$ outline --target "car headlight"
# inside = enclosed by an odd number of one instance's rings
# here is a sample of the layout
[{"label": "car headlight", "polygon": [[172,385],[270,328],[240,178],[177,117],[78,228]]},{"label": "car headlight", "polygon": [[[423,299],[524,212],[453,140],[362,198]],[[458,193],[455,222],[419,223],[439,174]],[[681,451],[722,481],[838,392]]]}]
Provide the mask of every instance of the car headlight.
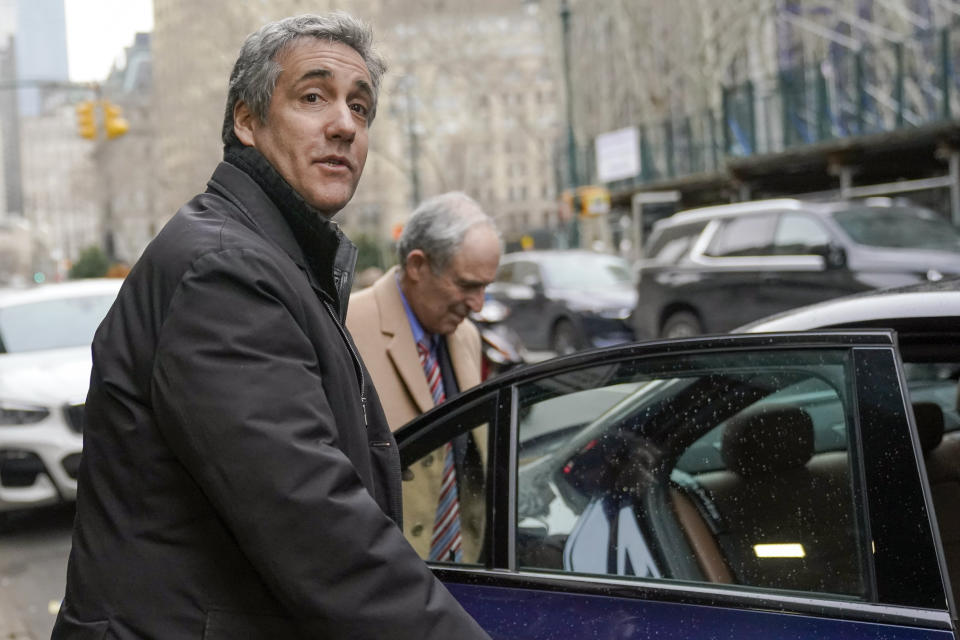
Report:
[{"label": "car headlight", "polygon": [[633,309],[629,307],[622,307],[620,308],[614,308],[599,310],[597,314],[606,319],[612,319],[625,320],[630,317]]},{"label": "car headlight", "polygon": [[0,426],[16,426],[30,424],[42,421],[50,415],[49,410],[44,407],[17,402],[5,401],[0,401]]}]

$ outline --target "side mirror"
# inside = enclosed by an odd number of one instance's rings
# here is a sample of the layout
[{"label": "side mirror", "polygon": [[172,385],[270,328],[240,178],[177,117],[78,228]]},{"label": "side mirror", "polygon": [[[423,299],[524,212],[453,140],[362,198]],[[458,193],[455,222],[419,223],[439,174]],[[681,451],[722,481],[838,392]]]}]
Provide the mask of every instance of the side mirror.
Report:
[{"label": "side mirror", "polygon": [[837,269],[844,268],[847,264],[847,255],[845,250],[842,246],[832,243],[828,244],[825,256],[825,260],[827,268]]},{"label": "side mirror", "polygon": [[816,255],[823,257],[825,269],[839,269],[847,266],[847,255],[845,249],[840,245],[833,243],[821,245],[812,248],[811,252]]}]

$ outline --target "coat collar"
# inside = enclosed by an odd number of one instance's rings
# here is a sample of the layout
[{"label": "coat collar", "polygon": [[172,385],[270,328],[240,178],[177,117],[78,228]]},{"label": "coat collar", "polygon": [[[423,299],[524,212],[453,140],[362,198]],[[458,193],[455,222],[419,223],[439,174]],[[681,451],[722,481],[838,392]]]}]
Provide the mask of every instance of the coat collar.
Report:
[{"label": "coat collar", "polygon": [[286,253],[305,273],[312,287],[325,298],[337,305],[342,321],[345,317],[357,253],[357,249],[343,234],[336,223],[326,219],[314,210],[285,182],[256,149],[249,147],[228,147],[225,151],[225,162],[220,163],[208,184],[208,189],[228,199],[241,210],[249,222]]},{"label": "coat collar", "polygon": [[456,332],[447,336],[447,345],[456,378],[461,391],[481,383],[481,364],[476,358],[477,354],[472,354],[463,329],[463,323],[471,322],[466,318]]},{"label": "coat collar", "polygon": [[[390,338],[387,344],[387,353],[404,384],[420,411],[425,412],[434,406],[423,369],[420,363],[411,328],[406,316],[397,283],[397,267],[393,267],[372,286],[377,305],[381,333]],[[469,354],[469,347],[459,329],[446,337],[448,350],[458,384],[462,390],[479,383],[479,363]]]},{"label": "coat collar", "polygon": [[390,338],[387,344],[387,353],[404,384],[417,406],[420,412],[425,412],[434,406],[433,400],[429,390],[423,368],[420,363],[412,331],[406,316],[397,283],[397,267],[393,267],[373,285],[373,292],[376,299],[381,333]]}]

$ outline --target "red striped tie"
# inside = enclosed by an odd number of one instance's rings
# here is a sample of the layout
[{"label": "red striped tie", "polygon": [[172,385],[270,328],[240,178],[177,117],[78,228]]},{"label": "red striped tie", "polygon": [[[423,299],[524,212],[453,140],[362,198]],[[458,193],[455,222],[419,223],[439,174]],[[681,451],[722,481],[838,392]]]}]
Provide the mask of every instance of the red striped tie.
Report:
[{"label": "red striped tie", "polygon": [[[444,456],[443,479],[435,517],[429,557],[430,561],[447,561],[460,562],[462,558],[462,543],[460,513],[454,456],[452,444],[448,442],[444,447]],[[421,364],[424,370],[434,404],[439,404],[446,399],[438,363],[431,353],[425,337],[417,346]]]}]

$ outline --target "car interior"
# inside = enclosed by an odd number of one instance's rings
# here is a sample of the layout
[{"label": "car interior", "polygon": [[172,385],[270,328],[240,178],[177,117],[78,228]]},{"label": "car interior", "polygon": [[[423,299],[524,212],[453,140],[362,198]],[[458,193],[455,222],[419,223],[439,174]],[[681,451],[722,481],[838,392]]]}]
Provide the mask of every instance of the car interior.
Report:
[{"label": "car interior", "polygon": [[[815,455],[813,421],[804,409],[794,406],[768,406],[762,410],[744,412],[729,420],[724,428],[721,453],[727,469],[700,474],[696,480],[712,498],[718,518],[712,523],[718,557],[710,557],[708,561],[717,564],[723,558],[740,583],[763,587],[841,594],[862,593],[863,587],[857,554],[850,551],[857,548],[856,532],[853,522],[851,486],[846,452],[826,452]],[[781,557],[759,555],[755,546],[783,544],[788,540],[804,544],[804,556],[798,558],[788,553]],[[697,556],[701,564],[708,562],[707,557]]]},{"label": "car interior", "polygon": [[[868,592],[864,534],[857,507],[860,501],[846,445],[848,415],[838,381],[813,368],[725,375],[703,375],[682,381],[672,393],[661,392],[656,402],[638,402],[638,398],[658,395],[640,390],[605,411],[573,437],[570,424],[557,431],[572,446],[548,445],[539,434],[534,454],[522,460],[519,482],[517,556],[520,567],[549,571],[664,578],[828,594],[834,597],[864,599]],[[913,406],[951,583],[960,583],[960,430],[944,433],[944,410],[935,402],[917,401]],[[527,402],[532,406],[543,400],[531,395]],[[521,446],[525,426],[521,421]]]}]

